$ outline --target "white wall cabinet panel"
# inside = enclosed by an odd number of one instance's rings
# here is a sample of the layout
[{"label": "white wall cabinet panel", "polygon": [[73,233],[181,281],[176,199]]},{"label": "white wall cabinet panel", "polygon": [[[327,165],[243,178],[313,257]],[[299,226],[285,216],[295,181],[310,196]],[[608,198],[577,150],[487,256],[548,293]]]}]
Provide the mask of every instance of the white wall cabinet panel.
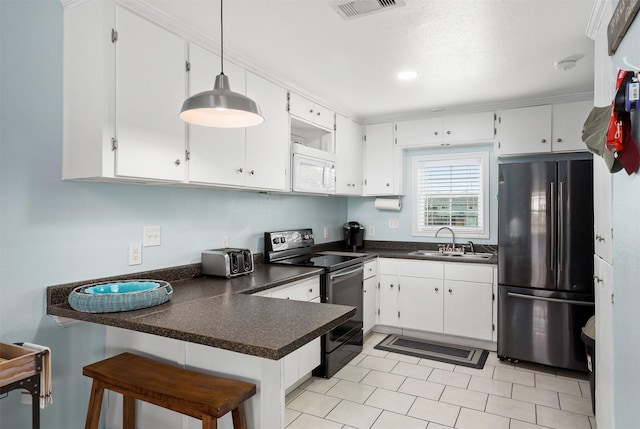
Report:
[{"label": "white wall cabinet panel", "polygon": [[448,115],[443,117],[443,142],[447,144],[471,142],[492,142],[494,138],[494,112],[483,112],[479,113],[467,114]]},{"label": "white wall cabinet panel", "polygon": [[177,117],[184,98],[185,44],[183,39],[121,7],[116,6],[116,20],[118,35],[116,45],[116,128],[117,132],[116,175],[122,176],[177,181],[185,180],[185,124]]},{"label": "white wall cabinet panel", "polygon": [[398,300],[398,285],[399,279],[397,275],[381,274],[379,275],[380,280],[379,299],[380,306],[379,310],[378,321],[381,325],[394,326],[398,326],[398,313],[399,309]]},{"label": "white wall cabinet panel", "polygon": [[329,109],[295,93],[291,92],[289,94],[289,113],[292,115],[325,128],[332,131],[334,127],[334,112]]},{"label": "white wall cabinet panel", "polygon": [[286,90],[251,72],[247,72],[246,80],[247,90],[247,96],[257,102],[261,109],[265,120],[262,124],[246,129],[246,147],[245,164],[246,186],[256,189],[279,190],[287,190],[289,177],[289,138],[287,104],[287,95]]},{"label": "white wall cabinet panel", "polygon": [[403,160],[402,151],[399,147],[397,151],[393,141],[393,123],[387,121],[386,123],[370,124],[366,125],[365,130],[365,191],[366,195],[401,195],[403,190],[402,169]]},{"label": "white wall cabinet panel", "polygon": [[582,140],[582,131],[584,123],[593,106],[593,100],[575,102],[558,104],[554,104],[552,110],[552,152],[574,152],[587,150],[586,146]]},{"label": "white wall cabinet panel", "polygon": [[488,340],[492,340],[493,306],[492,296],[493,288],[491,283],[480,283],[449,280],[445,279],[444,284],[445,291],[444,304],[444,314],[443,333],[453,335]]},{"label": "white wall cabinet panel", "polygon": [[335,146],[336,152],[336,194],[347,195],[362,195],[363,189],[363,163],[364,145],[362,137],[362,125],[342,115],[336,114]]},{"label": "white wall cabinet panel", "polygon": [[[221,128],[189,125],[189,137],[188,141],[189,159],[188,181],[196,183],[217,184],[236,186],[245,186],[245,128]],[[212,90],[216,75],[220,70],[220,57],[213,53],[195,44],[189,44],[189,57],[190,69],[188,73],[189,81],[189,96],[203,91]],[[232,91],[246,95],[245,70],[231,63],[225,62],[224,69],[225,74],[229,79]]]},{"label": "white wall cabinet panel", "polygon": [[401,147],[424,146],[439,145],[443,142],[443,120],[440,116],[433,118],[428,118],[403,121],[399,121],[395,123],[395,143]]},{"label": "white wall cabinet panel", "polygon": [[603,159],[598,156],[594,156],[593,165],[594,212],[594,249],[596,254],[610,264],[613,264],[613,223],[612,212],[613,184],[613,176],[609,171]]},{"label": "white wall cabinet panel", "polygon": [[503,156],[538,153],[546,153],[551,151],[551,121],[552,107],[548,105],[537,106],[503,110],[498,112],[498,119],[496,141],[496,152],[498,156]]}]

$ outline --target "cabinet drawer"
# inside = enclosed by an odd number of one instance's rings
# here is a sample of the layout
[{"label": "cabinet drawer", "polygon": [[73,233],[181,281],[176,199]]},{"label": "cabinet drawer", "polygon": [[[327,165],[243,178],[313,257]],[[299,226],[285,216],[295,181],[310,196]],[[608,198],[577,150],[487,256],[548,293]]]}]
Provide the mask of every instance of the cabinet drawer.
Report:
[{"label": "cabinet drawer", "polygon": [[468,264],[464,263],[460,263],[458,264],[446,264],[444,270],[444,278],[448,280],[455,280],[476,282],[483,283],[493,283],[493,266],[491,265]]},{"label": "cabinet drawer", "polygon": [[401,260],[399,267],[399,271],[402,276],[417,277],[441,279],[444,278],[445,268],[445,264],[440,262],[409,260]]},{"label": "cabinet drawer", "polygon": [[379,260],[375,259],[373,260],[365,263],[364,266],[364,279],[366,279],[377,276],[378,272],[378,261]]},{"label": "cabinet drawer", "polygon": [[288,299],[302,301],[309,301],[319,297],[319,278],[315,276],[315,278],[302,281],[276,288],[271,291],[270,297],[281,299]]},{"label": "cabinet drawer", "polygon": [[379,274],[389,274],[394,275],[398,274],[398,259],[383,258],[379,258]]}]

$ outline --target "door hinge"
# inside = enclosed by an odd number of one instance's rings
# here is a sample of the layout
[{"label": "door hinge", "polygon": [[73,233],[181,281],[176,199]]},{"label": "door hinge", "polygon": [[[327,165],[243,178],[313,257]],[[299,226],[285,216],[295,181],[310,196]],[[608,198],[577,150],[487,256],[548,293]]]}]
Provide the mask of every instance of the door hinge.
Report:
[{"label": "door hinge", "polygon": [[397,145],[397,138],[394,138],[394,144]]},{"label": "door hinge", "polygon": [[185,160],[188,161],[190,160],[190,151],[186,150],[185,151]]},{"label": "door hinge", "polygon": [[614,295],[612,292],[611,297],[611,303],[614,304]]},{"label": "door hinge", "polygon": [[495,324],[492,324],[492,331],[495,331]]},{"label": "door hinge", "polygon": [[366,134],[364,134],[363,137],[364,142],[366,142]]},{"label": "door hinge", "polygon": [[191,65],[189,61],[186,61],[185,64],[186,71],[189,72],[191,69]]},{"label": "door hinge", "polygon": [[118,146],[117,143],[118,143],[116,138],[114,137],[113,136],[111,140],[112,146],[112,151],[113,151],[117,150]]},{"label": "door hinge", "polygon": [[495,301],[495,294],[492,294],[492,301]]},{"label": "door hinge", "polygon": [[497,128],[494,127],[494,136],[498,135],[497,134]]},{"label": "door hinge", "polygon": [[400,311],[398,311],[398,318],[400,318]]},{"label": "door hinge", "polygon": [[286,111],[289,112],[290,112],[290,92],[287,92],[287,100]]},{"label": "door hinge", "polygon": [[400,292],[400,284],[398,284],[398,292]]},{"label": "door hinge", "polygon": [[334,119],[334,125],[333,127],[335,133],[337,130],[337,124],[335,122],[335,116]]},{"label": "door hinge", "polygon": [[498,149],[502,148],[501,147],[501,142],[498,142]]},{"label": "door hinge", "polygon": [[380,284],[378,281],[377,288],[380,289]]},{"label": "door hinge", "polygon": [[118,39],[118,32],[114,29],[112,29],[111,34],[111,39],[112,43],[115,43]]},{"label": "door hinge", "polygon": [[380,315],[380,309],[378,309],[377,312],[378,315]]}]

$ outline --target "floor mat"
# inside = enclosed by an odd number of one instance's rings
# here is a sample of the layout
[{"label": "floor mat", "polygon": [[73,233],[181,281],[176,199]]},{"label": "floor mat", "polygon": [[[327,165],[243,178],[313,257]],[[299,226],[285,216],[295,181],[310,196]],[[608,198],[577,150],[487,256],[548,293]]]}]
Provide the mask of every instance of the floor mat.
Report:
[{"label": "floor mat", "polygon": [[414,338],[406,337],[392,334],[388,336],[373,348],[421,358],[454,364],[473,368],[482,369],[486,361],[488,355],[488,351],[482,349],[441,343]]}]

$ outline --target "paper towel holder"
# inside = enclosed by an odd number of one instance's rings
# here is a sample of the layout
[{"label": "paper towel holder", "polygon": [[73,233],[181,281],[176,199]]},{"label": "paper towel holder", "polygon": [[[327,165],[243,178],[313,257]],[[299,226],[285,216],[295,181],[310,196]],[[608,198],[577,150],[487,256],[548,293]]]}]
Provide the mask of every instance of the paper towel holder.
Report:
[{"label": "paper towel holder", "polygon": [[397,211],[401,210],[401,197],[395,198],[376,198],[374,203],[374,207],[379,210],[386,210]]}]

